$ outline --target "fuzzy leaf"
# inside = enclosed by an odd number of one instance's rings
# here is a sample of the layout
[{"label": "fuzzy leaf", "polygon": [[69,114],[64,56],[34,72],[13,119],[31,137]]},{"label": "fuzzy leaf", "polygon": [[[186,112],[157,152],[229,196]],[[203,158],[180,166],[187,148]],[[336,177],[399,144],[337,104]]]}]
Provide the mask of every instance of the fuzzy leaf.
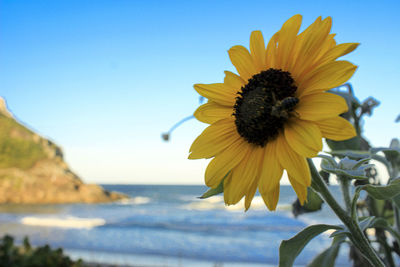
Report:
[{"label": "fuzzy leaf", "polygon": [[336,166],[333,165],[332,162],[325,159],[321,162],[321,167],[324,171],[347,177],[351,179],[368,179],[365,175],[365,170],[373,166],[374,165],[367,164],[363,164],[370,160],[370,158],[364,158],[359,160],[355,160],[349,159],[347,156],[340,160],[339,164]]},{"label": "fuzzy leaf", "polygon": [[371,185],[372,184],[364,185],[362,186],[362,190],[363,190],[367,191],[370,196],[376,199],[387,200],[391,199],[400,194],[400,179],[393,179],[389,184],[385,186]]},{"label": "fuzzy leaf", "polygon": [[[331,238],[334,237],[339,237],[344,238],[342,237],[349,236],[347,237],[351,238],[351,233],[346,226],[342,225],[341,228],[333,232],[330,236]],[[372,227],[371,225],[373,222],[375,218],[375,216],[370,216],[372,217],[364,217],[364,218],[360,220],[359,225],[360,229],[363,231],[367,229],[368,228]]]},{"label": "fuzzy leaf", "polygon": [[365,231],[367,229],[373,227],[371,226],[376,218],[375,216],[369,216],[371,217],[367,217],[363,219],[359,222],[360,229],[363,231]]},{"label": "fuzzy leaf", "polygon": [[312,225],[304,229],[292,238],[287,240],[282,240],[279,251],[279,267],[289,267],[293,266],[293,264],[296,258],[310,240],[329,229],[342,229],[342,227],[334,225],[319,224],[317,225]]},{"label": "fuzzy leaf", "polygon": [[320,196],[315,191],[315,190],[310,187],[308,187],[307,199],[307,202],[302,206],[309,212],[311,212],[321,210],[322,206],[322,205],[324,202]]},{"label": "fuzzy leaf", "polygon": [[[350,170],[345,170],[337,169],[336,172],[336,174],[346,176],[346,177],[355,179],[362,180],[368,179],[369,178],[365,176],[365,172],[364,169]],[[367,166],[370,167],[372,166]]]},{"label": "fuzzy leaf", "polygon": [[383,228],[384,229],[391,233],[394,238],[396,238],[397,242],[400,242],[400,234],[395,230],[394,230],[388,222],[388,221],[382,218],[375,218],[373,222],[371,223],[371,227]]},{"label": "fuzzy leaf", "polygon": [[335,265],[335,261],[339,252],[340,246],[345,240],[345,236],[337,236],[339,237],[335,237],[330,247],[325,250],[321,253],[315,258],[313,260],[307,267],[322,267],[320,266],[329,267],[334,267]]},{"label": "fuzzy leaf", "polygon": [[371,152],[373,153],[384,152],[397,152],[400,156],[400,148],[394,147],[387,148],[385,147],[379,147],[377,148],[371,148]]},{"label": "fuzzy leaf", "polygon": [[328,139],[326,139],[326,142],[331,150],[355,150],[360,149],[361,144],[362,140],[359,136],[357,136],[350,139],[342,141],[336,141]]},{"label": "fuzzy leaf", "polygon": [[335,156],[342,157],[348,157],[348,158],[356,160],[363,159],[370,157],[370,156],[369,152],[365,151],[351,150],[338,150],[334,151],[326,152],[328,153]]},{"label": "fuzzy leaf", "polygon": [[330,156],[321,154],[318,154],[317,157],[322,158],[322,159],[327,161],[330,165],[330,166],[335,167],[337,167],[337,164],[334,158]]}]

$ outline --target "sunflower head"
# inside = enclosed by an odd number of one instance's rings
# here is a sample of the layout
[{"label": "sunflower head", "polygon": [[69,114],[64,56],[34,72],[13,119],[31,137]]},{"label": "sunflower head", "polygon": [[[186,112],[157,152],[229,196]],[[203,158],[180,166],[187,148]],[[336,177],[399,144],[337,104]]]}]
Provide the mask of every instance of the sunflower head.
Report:
[{"label": "sunflower head", "polygon": [[242,46],[234,46],[227,52],[239,75],[225,70],[225,78],[223,83],[207,84],[197,84],[193,86],[199,94],[208,99],[207,103],[201,106],[195,111],[194,116],[200,121],[210,124],[191,145],[189,159],[213,158],[206,169],[205,180],[207,187],[216,188],[222,181],[224,188],[224,200],[227,205],[235,204],[245,196],[245,209],[249,208],[257,188],[269,210],[275,210],[279,197],[280,179],[285,171],[301,203],[307,200],[307,188],[312,183],[306,159],[316,156],[322,148],[322,137],[334,140],[346,140],[356,135],[353,125],[338,115],[347,111],[346,101],[339,96],[326,92],[330,89],[342,85],[355,73],[356,66],[349,62],[337,60],[355,49],[359,43],[346,43],[337,45],[331,32],[331,17],[324,19],[319,18],[305,30],[299,34],[302,16],[296,14],[286,22],[278,32],[274,34],[266,47],[261,32],[255,30],[250,37],[250,51]]}]

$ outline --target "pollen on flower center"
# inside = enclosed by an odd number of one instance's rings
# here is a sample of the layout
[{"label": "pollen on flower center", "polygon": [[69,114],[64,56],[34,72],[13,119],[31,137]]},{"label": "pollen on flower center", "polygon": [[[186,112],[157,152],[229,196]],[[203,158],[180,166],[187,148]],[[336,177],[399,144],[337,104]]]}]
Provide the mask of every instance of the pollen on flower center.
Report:
[{"label": "pollen on flower center", "polygon": [[249,79],[247,85],[241,88],[241,92],[239,92],[234,107],[235,124],[238,132],[247,142],[263,147],[271,140],[275,139],[284,126],[285,122],[294,114],[293,111],[299,100],[295,95],[297,88],[289,72],[271,68],[255,75]]}]

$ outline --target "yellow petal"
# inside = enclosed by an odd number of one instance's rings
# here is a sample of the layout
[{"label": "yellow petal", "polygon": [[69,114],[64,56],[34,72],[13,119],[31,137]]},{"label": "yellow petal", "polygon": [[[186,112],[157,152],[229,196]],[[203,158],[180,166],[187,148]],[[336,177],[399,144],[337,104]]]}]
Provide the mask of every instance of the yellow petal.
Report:
[{"label": "yellow petal", "polygon": [[[231,174],[230,180],[225,183],[224,181],[224,201],[226,205],[233,205],[240,201],[243,197],[245,195],[246,189],[245,187],[241,186],[240,181],[237,181],[237,177],[239,173],[240,174],[244,172],[245,166],[249,160],[250,152],[251,154],[251,149],[249,149],[244,157],[238,165],[232,170],[230,174]],[[235,175],[235,180],[234,178]]]},{"label": "yellow petal", "polygon": [[252,57],[258,73],[265,69],[265,45],[262,33],[259,31],[254,31],[251,33],[250,40],[250,47],[251,55]]},{"label": "yellow petal", "polygon": [[266,65],[266,69],[271,68],[275,68],[276,64],[277,49],[277,45],[279,34],[279,32],[276,32],[271,38],[267,46],[266,51],[266,60],[265,58]]},{"label": "yellow petal", "polygon": [[268,142],[265,148],[265,154],[262,166],[262,170],[260,175],[259,186],[259,191],[263,199],[269,210],[275,210],[279,197],[279,189],[280,183],[279,183],[283,173],[283,169],[278,159],[276,154],[277,150],[277,142],[276,140]]},{"label": "yellow petal", "polygon": [[262,199],[263,197],[264,202],[270,211],[274,211],[276,208],[279,198],[280,189],[280,185],[278,184],[274,189],[268,192],[261,193]]},{"label": "yellow petal", "polygon": [[338,117],[323,120],[319,121],[315,121],[315,122],[321,130],[322,134],[323,137],[337,141],[341,141],[349,139],[356,136],[356,132],[353,126],[350,122],[343,118],[338,116]]},{"label": "yellow petal", "polygon": [[300,119],[314,121],[318,121],[334,117],[347,111],[348,107],[343,97],[330,93],[318,93],[302,96],[295,110],[299,115]]},{"label": "yellow petal", "polygon": [[249,52],[245,47],[241,46],[237,45],[239,46],[235,46],[228,50],[228,53],[232,63],[234,65],[238,72],[241,77],[247,82],[253,75],[257,73],[257,70],[254,63],[252,58]]},{"label": "yellow petal", "polygon": [[208,101],[210,102],[204,104],[197,108],[198,109],[194,112],[194,116],[200,121],[206,123],[211,124],[219,120],[226,118],[231,118],[233,112],[232,108],[220,105],[215,102],[211,101]]},{"label": "yellow petal", "polygon": [[277,157],[277,140],[272,141],[268,142],[265,148],[265,153],[262,165],[262,170],[260,175],[259,190],[261,194],[267,193],[271,191],[276,188],[279,183],[283,173],[283,169]]},{"label": "yellow petal", "polygon": [[246,82],[239,76],[229,71],[224,71],[225,75],[224,82],[225,85],[231,87],[233,91],[237,93],[237,92],[241,91],[241,88],[246,85]]},{"label": "yellow petal", "polygon": [[279,39],[277,51],[277,68],[280,69],[286,70],[290,59],[291,52],[294,46],[293,44],[295,43],[297,34],[301,25],[302,17],[301,15],[295,15],[285,22],[279,32]]},{"label": "yellow petal", "polygon": [[291,148],[285,139],[283,135],[279,135],[277,139],[277,149],[276,154],[278,155],[278,159],[281,165],[287,172],[289,176],[293,177],[296,181],[304,186],[309,186],[311,183],[311,178],[309,168],[306,159],[298,154],[293,150]]},{"label": "yellow petal", "polygon": [[319,67],[313,71],[304,76],[299,82],[298,87],[298,92],[300,95],[304,94],[308,94],[320,91],[324,91],[341,85],[348,81],[354,73],[357,68],[358,67],[347,61],[332,61]]},{"label": "yellow petal", "polygon": [[326,40],[328,38],[332,23],[331,18],[327,16],[327,18],[320,22],[321,23],[316,23],[310,26],[310,28],[302,37],[303,40],[297,56],[295,66],[292,71],[293,76],[297,82],[301,82],[302,73],[313,63],[315,58],[316,58],[323,47],[322,45]]},{"label": "yellow petal", "polygon": [[311,61],[307,62],[307,66],[305,68],[301,68],[302,72],[297,74],[300,77],[304,77],[308,73],[321,66],[332,60],[324,60],[324,55],[329,51],[336,46],[336,42],[334,38],[336,34],[329,34],[321,46],[321,48],[317,56]]},{"label": "yellow petal", "polygon": [[215,188],[217,187],[225,175],[240,163],[244,156],[250,148],[249,144],[241,138],[233,143],[224,150],[215,156],[215,158],[211,161],[207,167],[205,174],[205,182],[208,187]]},{"label": "yellow petal", "polygon": [[227,206],[228,204],[228,197],[230,194],[231,185],[232,181],[232,171],[230,171],[227,175],[223,182],[223,186],[224,192],[223,191],[224,201]]},{"label": "yellow petal", "polygon": [[322,149],[322,137],[321,132],[318,126],[314,123],[309,121],[305,121],[298,119],[291,121],[285,125],[284,133],[286,140],[293,150],[297,152],[299,155],[311,158],[316,156]]},{"label": "yellow petal", "polygon": [[245,211],[247,211],[250,207],[252,201],[256,192],[258,185],[259,179],[255,179],[245,195]]},{"label": "yellow petal", "polygon": [[238,141],[241,137],[237,134],[236,127],[232,119],[223,119],[206,128],[195,140],[191,146],[190,151],[189,159],[209,158],[213,157],[233,143]]},{"label": "yellow petal", "polygon": [[[337,35],[335,34],[329,34],[322,46],[321,50],[320,51],[313,64],[313,68],[316,66],[321,65],[321,58],[329,51],[336,46],[336,42],[333,38]],[[326,60],[325,63],[327,62]]]},{"label": "yellow petal", "polygon": [[305,186],[289,175],[288,176],[289,180],[293,188],[294,189],[301,204],[302,205],[304,205],[304,201],[305,203],[307,200],[307,186]]},{"label": "yellow petal", "polygon": [[263,155],[264,149],[260,147],[251,146],[247,153],[241,161],[232,171],[232,176],[229,190],[225,192],[225,187],[224,190],[224,195],[225,203],[229,205],[235,204],[243,198],[243,197],[249,190],[255,181],[257,181],[257,177],[260,170],[260,165]]},{"label": "yellow petal", "polygon": [[318,17],[314,22],[301,33],[298,35],[294,44],[294,47],[292,51],[292,61],[289,65],[288,71],[289,70],[293,76],[294,75],[296,74],[296,70],[295,67],[300,63],[297,63],[297,58],[300,52],[303,45],[305,39],[309,34],[309,32],[312,32],[320,25],[321,21],[321,17]]},{"label": "yellow petal", "polygon": [[216,83],[212,84],[196,84],[194,85],[194,89],[201,95],[205,97],[210,100],[214,101],[219,104],[224,106],[233,107],[235,103],[236,93],[238,92],[234,92],[231,88],[227,86],[223,83]]},{"label": "yellow petal", "polygon": [[317,64],[322,64],[335,60],[340,57],[345,55],[355,50],[359,45],[359,43],[344,43],[335,46],[325,53],[321,58],[319,63]]}]

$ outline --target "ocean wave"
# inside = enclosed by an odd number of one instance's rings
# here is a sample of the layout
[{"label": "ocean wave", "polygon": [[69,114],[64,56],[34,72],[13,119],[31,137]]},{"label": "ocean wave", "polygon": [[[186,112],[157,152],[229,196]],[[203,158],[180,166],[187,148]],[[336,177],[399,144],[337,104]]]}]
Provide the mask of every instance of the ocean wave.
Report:
[{"label": "ocean wave", "polygon": [[[223,196],[214,196],[209,198],[193,201],[188,204],[183,205],[179,208],[190,210],[219,210],[224,209],[228,211],[243,211],[244,207],[244,198],[235,205],[225,205],[224,202]],[[261,196],[255,196],[252,201],[251,206],[251,210],[266,210],[266,206]],[[277,211],[291,211],[292,207],[292,203],[285,203],[277,205]]]},{"label": "ocean wave", "polygon": [[[262,210],[266,209],[265,203],[264,202],[261,196],[255,196],[252,201],[251,204],[251,209],[254,210]],[[229,211],[238,211],[236,210],[242,211],[244,208],[244,203],[245,199],[243,197],[242,200],[241,200],[235,205],[226,206],[226,209]]]},{"label": "ocean wave", "polygon": [[136,196],[138,197],[135,197],[127,199],[123,199],[117,203],[124,205],[139,205],[146,204],[152,201],[151,200],[149,197]]},{"label": "ocean wave", "polygon": [[290,211],[291,213],[292,209],[292,204],[288,203],[286,204],[278,204],[277,208],[275,209],[278,211]]},{"label": "ocean wave", "polygon": [[[182,205],[181,208],[189,210],[213,210],[224,209],[228,211],[242,211],[244,208],[244,198],[235,205],[228,205],[230,206],[224,204],[223,196],[214,196],[212,197],[191,202],[188,204]],[[251,204],[251,210],[265,210],[266,208],[265,204],[261,196],[255,196]],[[278,210],[288,210],[291,205],[287,204],[282,205],[278,206]]]},{"label": "ocean wave", "polygon": [[160,221],[156,222],[142,221],[129,221],[106,224],[101,228],[112,228],[116,229],[120,228],[129,229],[151,229],[157,231],[173,231],[195,233],[214,233],[220,235],[230,235],[234,232],[240,231],[241,232],[252,232],[256,231],[267,232],[292,232],[294,233],[301,230],[304,226],[302,223],[287,217],[275,217],[265,221],[264,218],[249,218],[249,220],[244,219],[240,220],[233,220],[229,223],[222,221],[189,222],[185,221]]},{"label": "ocean wave", "polygon": [[21,219],[21,223],[25,225],[41,226],[48,227],[72,228],[91,228],[104,225],[106,223],[104,219],[100,218],[89,218],[67,217],[63,218],[51,217],[25,217]]}]

